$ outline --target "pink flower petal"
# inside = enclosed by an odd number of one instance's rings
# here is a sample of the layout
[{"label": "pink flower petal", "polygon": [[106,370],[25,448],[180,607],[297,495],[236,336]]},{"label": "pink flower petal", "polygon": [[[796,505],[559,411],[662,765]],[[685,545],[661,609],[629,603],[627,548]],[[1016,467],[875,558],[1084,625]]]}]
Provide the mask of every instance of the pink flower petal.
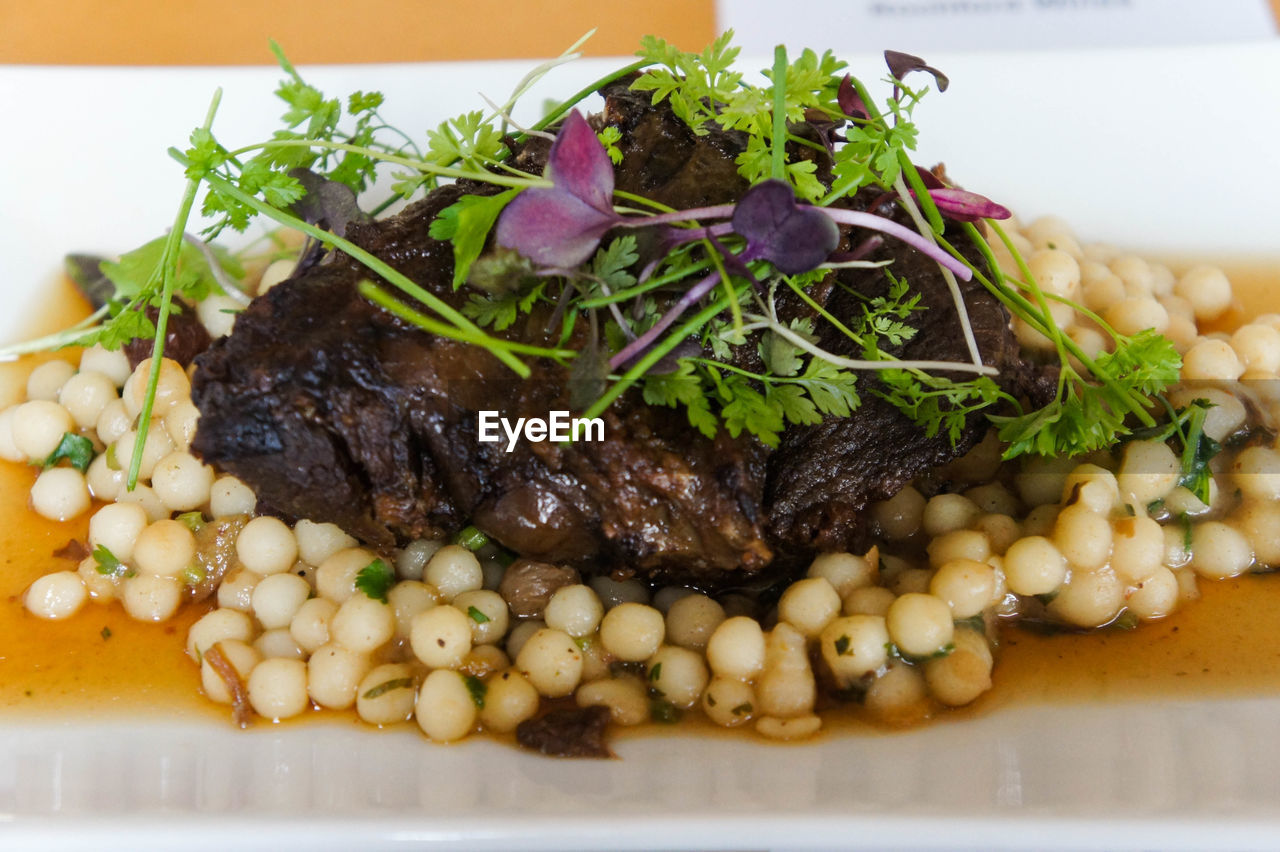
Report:
[{"label": "pink flower petal", "polygon": [[958,221],[975,221],[982,218],[1007,219],[1011,217],[1011,212],[1006,208],[978,194],[954,188],[930,189],[929,194],[942,214]]}]

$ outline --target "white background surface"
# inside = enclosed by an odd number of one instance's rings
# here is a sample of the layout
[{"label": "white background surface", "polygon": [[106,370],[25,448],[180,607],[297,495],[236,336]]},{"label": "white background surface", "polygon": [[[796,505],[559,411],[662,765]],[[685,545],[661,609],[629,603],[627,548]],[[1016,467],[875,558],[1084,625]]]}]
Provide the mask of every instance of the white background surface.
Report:
[{"label": "white background surface", "polygon": [[[435,845],[457,848],[1026,848],[1269,848],[1280,833],[1280,699],[1021,708],[891,736],[825,738],[813,744],[781,748],[735,738],[649,737],[621,743],[621,762],[566,762],[538,758],[484,741],[437,748],[415,734],[379,735],[347,727],[257,725],[252,732],[173,719],[30,722],[0,718],[0,849],[69,845],[126,848],[250,849],[296,843],[312,850]],[[1075,223],[1082,237],[1160,251],[1280,255],[1275,199],[1280,197],[1279,49],[1270,45],[1124,52],[929,56],[954,80],[951,91],[920,106],[924,161],[945,157],[954,178],[1028,216],[1054,211]],[[269,97],[278,73],[258,70],[0,69],[0,101],[9,111],[0,149],[0,287],[9,308],[0,315],[0,340],[20,336],[23,316],[68,250],[120,251],[158,235],[168,226],[182,190],[181,170],[163,155],[200,122],[214,86],[226,89],[216,130],[228,145],[257,140],[281,110]],[[392,121],[419,129],[472,105],[478,87],[500,99],[525,66],[489,65],[320,70],[307,75],[332,95],[367,87],[387,91]],[[556,74],[550,87],[564,93],[602,72],[598,62]],[[852,69],[868,80],[882,75],[877,57],[861,57]]]}]

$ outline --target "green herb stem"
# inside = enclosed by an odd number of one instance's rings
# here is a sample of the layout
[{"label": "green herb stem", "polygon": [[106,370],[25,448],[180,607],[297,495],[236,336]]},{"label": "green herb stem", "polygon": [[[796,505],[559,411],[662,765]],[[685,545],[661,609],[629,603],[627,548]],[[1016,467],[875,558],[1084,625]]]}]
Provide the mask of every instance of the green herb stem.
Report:
[{"label": "green herb stem", "polygon": [[771,177],[776,180],[786,180],[786,153],[785,149],[786,125],[786,97],[787,53],[784,45],[776,45],[772,78],[773,99],[771,148]]}]

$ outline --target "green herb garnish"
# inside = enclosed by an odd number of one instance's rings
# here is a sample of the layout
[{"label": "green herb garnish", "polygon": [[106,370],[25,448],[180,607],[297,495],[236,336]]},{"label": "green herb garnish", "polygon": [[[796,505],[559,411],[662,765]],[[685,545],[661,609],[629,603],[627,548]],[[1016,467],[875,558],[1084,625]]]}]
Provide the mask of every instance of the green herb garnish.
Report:
[{"label": "green herb garnish", "polygon": [[462,677],[471,698],[477,709],[484,709],[485,705],[485,698],[487,694],[487,685],[477,677],[469,674],[463,674]]},{"label": "green herb garnish", "polygon": [[467,612],[468,616],[477,624],[483,624],[491,621],[491,619],[475,606],[469,606]]},{"label": "green herb garnish", "polygon": [[60,461],[65,459],[75,469],[81,473],[85,473],[94,457],[93,443],[88,437],[70,432],[66,432],[55,449],[42,463],[43,469],[48,469],[54,466]]},{"label": "green herb garnish", "polygon": [[392,691],[400,689],[412,688],[415,683],[414,678],[410,677],[403,677],[389,680],[375,686],[363,693],[361,697],[367,700],[375,699]]},{"label": "green herb garnish", "polygon": [[395,573],[393,568],[380,558],[376,558],[358,572],[355,582],[356,588],[370,598],[384,603],[388,602],[388,594],[395,581]]},{"label": "green herb garnish", "polygon": [[128,567],[114,556],[110,550],[103,545],[97,545],[91,554],[96,562],[95,570],[104,576],[117,577],[125,576],[128,571]]}]

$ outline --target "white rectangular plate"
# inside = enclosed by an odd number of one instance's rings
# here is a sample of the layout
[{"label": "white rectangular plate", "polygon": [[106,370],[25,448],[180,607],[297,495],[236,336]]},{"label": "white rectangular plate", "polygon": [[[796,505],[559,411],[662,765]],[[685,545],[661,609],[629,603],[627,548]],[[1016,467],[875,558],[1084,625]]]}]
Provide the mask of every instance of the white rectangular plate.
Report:
[{"label": "white rectangular plate", "polygon": [[[126,848],[255,849],[284,843],[328,850],[431,845],[459,848],[722,848],[1269,847],[1280,830],[1280,699],[1021,707],[892,736],[826,737],[813,744],[779,747],[733,737],[651,736],[622,742],[619,762],[557,762],[484,741],[440,748],[409,732],[382,735],[345,726],[260,725],[245,734],[206,722],[164,718],[39,724],[0,719],[0,842],[7,848],[118,844]],[[919,108],[923,160],[945,159],[954,178],[1029,217],[1053,212],[1073,223],[1082,237],[1163,253],[1280,256],[1274,204],[1280,193],[1279,47],[1239,46],[1118,52],[930,56],[954,81],[946,95],[930,95]],[[0,288],[8,308],[0,317],[0,341],[22,336],[24,317],[69,250],[117,252],[157,236],[169,226],[182,190],[181,169],[164,155],[200,122],[215,85],[226,89],[216,128],[224,142],[254,141],[270,130],[281,108],[270,96],[280,72],[260,69],[0,69],[0,100],[10,116],[0,144]],[[486,64],[315,69],[307,75],[332,95],[360,88],[386,91],[393,122],[420,130],[478,103],[477,89],[500,101],[526,68],[523,62]],[[572,91],[614,63],[591,62],[558,71],[531,99]],[[851,64],[866,81],[883,76],[877,57],[859,56]]]}]

